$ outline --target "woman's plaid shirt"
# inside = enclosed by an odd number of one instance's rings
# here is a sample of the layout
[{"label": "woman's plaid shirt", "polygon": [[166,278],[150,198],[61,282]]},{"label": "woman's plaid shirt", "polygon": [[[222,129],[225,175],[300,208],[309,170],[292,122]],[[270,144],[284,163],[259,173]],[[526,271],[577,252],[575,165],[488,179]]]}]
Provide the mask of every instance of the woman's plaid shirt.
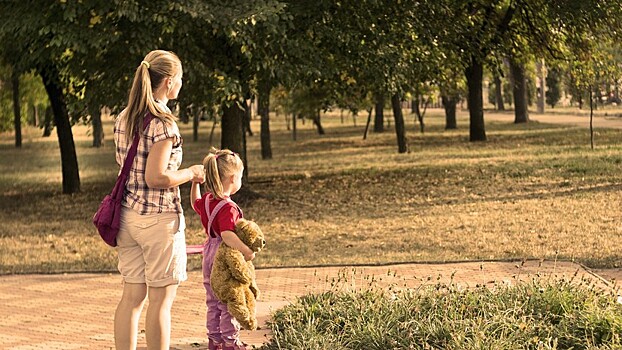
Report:
[{"label": "woman's plaid shirt", "polygon": [[[179,170],[182,160],[182,147],[183,141],[176,123],[169,125],[157,118],[153,118],[142,134],[138,147],[137,154],[129,174],[125,192],[125,196],[122,205],[133,209],[141,215],[166,212],[183,213],[179,188],[175,187],[167,189],[153,189],[148,187],[145,180],[145,171],[148,154],[153,144],[160,141],[171,138],[173,139],[173,146],[167,169],[173,171]],[[131,144],[132,138],[127,137],[122,116],[125,111],[122,111],[116,121],[114,128],[114,139],[116,146],[116,160],[121,168]]]}]

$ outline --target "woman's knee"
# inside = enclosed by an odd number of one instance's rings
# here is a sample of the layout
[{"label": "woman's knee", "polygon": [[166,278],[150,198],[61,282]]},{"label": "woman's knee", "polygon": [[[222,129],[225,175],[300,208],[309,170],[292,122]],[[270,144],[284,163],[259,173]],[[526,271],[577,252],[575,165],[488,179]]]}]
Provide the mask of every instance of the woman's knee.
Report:
[{"label": "woman's knee", "polygon": [[135,307],[140,306],[146,300],[147,292],[147,286],[144,284],[139,284],[125,283],[124,286],[123,293],[121,301],[130,304]]},{"label": "woman's knee", "polygon": [[176,295],[178,285],[174,284],[175,285],[171,285],[163,287],[149,287],[148,292],[149,304],[172,304]]}]

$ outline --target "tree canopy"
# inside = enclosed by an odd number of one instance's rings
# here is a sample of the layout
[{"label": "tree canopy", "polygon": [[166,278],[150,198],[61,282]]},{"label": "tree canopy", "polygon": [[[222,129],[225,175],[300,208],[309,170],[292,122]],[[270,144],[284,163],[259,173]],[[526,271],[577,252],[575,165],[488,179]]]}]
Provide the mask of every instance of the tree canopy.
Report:
[{"label": "tree canopy", "polygon": [[[245,154],[245,119],[246,100],[257,94],[269,95],[271,86],[282,86],[301,101],[289,105],[293,108],[324,109],[339,107],[355,111],[367,109],[390,95],[394,108],[398,108],[403,96],[424,86],[434,86],[454,105],[466,85],[470,117],[470,140],[486,140],[482,94],[482,79],[486,67],[496,67],[506,56],[524,64],[540,57],[557,63],[572,73],[575,83],[583,87],[588,86],[604,75],[614,75],[619,67],[619,54],[609,49],[619,35],[622,23],[622,10],[617,0],[472,0],[402,1],[352,0],[306,2],[289,0],[231,1],[97,0],[40,2],[29,0],[8,0],[0,3],[0,10],[7,15],[0,25],[1,61],[20,74],[34,72],[42,77],[54,113],[63,161],[64,192],[79,191],[78,168],[70,125],[78,121],[95,121],[99,107],[107,106],[118,112],[125,105],[131,77],[143,56],[151,50],[158,48],[176,51],[184,64],[185,84],[179,99],[181,106],[222,110],[222,146]],[[407,150],[404,132],[397,130],[399,152]]]}]

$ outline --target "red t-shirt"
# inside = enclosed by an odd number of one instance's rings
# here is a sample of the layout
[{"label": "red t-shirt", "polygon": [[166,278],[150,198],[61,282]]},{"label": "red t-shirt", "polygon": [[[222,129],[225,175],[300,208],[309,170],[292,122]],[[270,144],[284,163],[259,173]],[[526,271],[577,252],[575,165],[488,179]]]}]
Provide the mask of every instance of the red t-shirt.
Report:
[{"label": "red t-shirt", "polygon": [[[212,223],[212,233],[220,237],[223,231],[230,231],[235,232],[235,224],[240,217],[241,217],[240,212],[235,204],[231,203],[225,203],[216,215]],[[203,197],[196,200],[193,205],[194,211],[200,215],[201,221],[207,235],[209,236],[209,233],[207,229],[209,218],[206,212],[205,206],[205,202],[209,197],[209,208],[211,213],[221,200],[219,199],[214,199],[210,193],[206,193]]]}]

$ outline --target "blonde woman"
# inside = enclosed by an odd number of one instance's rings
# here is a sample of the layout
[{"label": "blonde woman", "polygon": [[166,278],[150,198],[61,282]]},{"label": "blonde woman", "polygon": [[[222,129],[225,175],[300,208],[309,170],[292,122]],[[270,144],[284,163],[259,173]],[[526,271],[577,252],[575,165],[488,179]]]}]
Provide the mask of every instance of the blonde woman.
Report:
[{"label": "blonde woman", "polygon": [[166,105],[169,100],[176,99],[182,86],[182,67],[179,58],[172,52],[156,50],[147,54],[136,70],[127,105],[117,118],[114,129],[117,163],[122,166],[135,134],[140,136],[137,154],[129,174],[124,196],[120,230],[117,237],[118,267],[124,281],[123,294],[115,312],[114,331],[116,349],[136,349],[139,319],[145,300],[149,299],[145,329],[148,349],[169,349],[171,321],[170,313],[179,283],[186,280],[185,223],[178,186],[187,182],[204,182],[205,177],[202,165],[194,165],[188,168],[180,169],[182,158],[182,140],[175,118]]}]

